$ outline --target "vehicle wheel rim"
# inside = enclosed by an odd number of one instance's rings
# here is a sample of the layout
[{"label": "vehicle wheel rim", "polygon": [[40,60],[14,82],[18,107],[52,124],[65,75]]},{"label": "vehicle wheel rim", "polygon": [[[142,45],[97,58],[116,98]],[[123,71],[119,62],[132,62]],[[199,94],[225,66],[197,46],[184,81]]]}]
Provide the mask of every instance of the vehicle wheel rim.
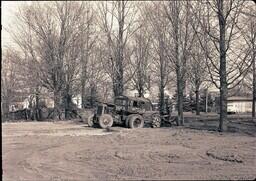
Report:
[{"label": "vehicle wheel rim", "polygon": [[107,119],[103,119],[103,124],[108,125],[110,121]]},{"label": "vehicle wheel rim", "polygon": [[141,120],[137,118],[137,119],[134,120],[134,127],[136,128],[140,126],[141,122]]}]

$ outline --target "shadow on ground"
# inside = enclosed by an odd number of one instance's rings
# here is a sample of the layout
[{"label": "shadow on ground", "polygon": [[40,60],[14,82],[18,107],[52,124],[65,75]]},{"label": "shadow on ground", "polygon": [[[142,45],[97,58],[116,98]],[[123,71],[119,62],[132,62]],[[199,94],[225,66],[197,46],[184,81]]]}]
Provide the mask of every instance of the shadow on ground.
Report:
[{"label": "shadow on ground", "polygon": [[[219,115],[214,113],[202,113],[198,116],[193,113],[188,113],[187,111],[184,115],[185,127],[191,129],[199,130],[214,131],[218,131],[219,119]],[[227,131],[225,132],[236,133],[240,133],[245,134],[251,136],[256,136],[256,121],[253,121],[250,115],[248,114],[237,114],[233,115],[228,115],[228,120],[226,124],[227,126]],[[82,127],[88,127],[87,122],[80,119],[74,120],[70,124],[74,124],[85,125]],[[174,127],[176,127],[176,123],[174,122],[171,124],[166,122],[160,126],[163,128]],[[120,125],[114,125],[113,128],[104,131],[109,132],[114,132],[119,128],[124,128],[125,130],[124,126]],[[151,126],[152,125],[146,124],[145,124],[144,128],[150,128]],[[91,129],[101,129],[98,125]]]},{"label": "shadow on ground", "polygon": [[[256,136],[256,122],[252,120],[253,119],[249,116],[242,115],[230,115],[226,124],[227,128],[227,132],[233,132],[231,133],[237,132],[252,136]],[[210,116],[202,115],[200,116],[193,116],[185,117],[185,127],[192,129],[200,130],[217,131],[218,131],[218,127],[219,123],[218,115],[214,116]]]}]

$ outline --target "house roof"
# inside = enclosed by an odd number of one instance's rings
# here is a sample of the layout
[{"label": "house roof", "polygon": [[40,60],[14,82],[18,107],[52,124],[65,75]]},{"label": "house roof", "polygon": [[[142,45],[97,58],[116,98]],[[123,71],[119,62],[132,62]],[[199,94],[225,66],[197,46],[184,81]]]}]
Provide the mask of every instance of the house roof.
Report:
[{"label": "house roof", "polygon": [[250,97],[234,96],[230,97],[229,96],[227,100],[230,101],[252,101],[252,98]]}]

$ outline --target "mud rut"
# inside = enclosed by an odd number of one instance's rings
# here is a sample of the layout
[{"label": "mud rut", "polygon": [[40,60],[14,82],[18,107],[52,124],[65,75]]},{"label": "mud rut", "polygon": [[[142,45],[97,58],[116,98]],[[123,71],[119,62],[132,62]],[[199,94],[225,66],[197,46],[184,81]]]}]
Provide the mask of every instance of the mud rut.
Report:
[{"label": "mud rut", "polygon": [[[104,135],[93,135],[76,135],[72,133],[61,135],[59,129],[51,132],[41,131],[37,136],[26,133],[24,136],[8,136],[3,139],[3,165],[4,177],[6,181],[11,180],[23,179],[32,180],[59,180],[63,179],[90,180],[148,179],[241,179],[256,178],[255,165],[256,142],[255,138],[239,136],[233,134],[228,136],[218,135],[212,133],[178,129],[163,129],[159,128],[155,129],[146,128],[134,131],[126,129],[108,134]],[[233,157],[240,160],[239,162],[231,161]],[[63,129],[64,132],[68,130]]]}]

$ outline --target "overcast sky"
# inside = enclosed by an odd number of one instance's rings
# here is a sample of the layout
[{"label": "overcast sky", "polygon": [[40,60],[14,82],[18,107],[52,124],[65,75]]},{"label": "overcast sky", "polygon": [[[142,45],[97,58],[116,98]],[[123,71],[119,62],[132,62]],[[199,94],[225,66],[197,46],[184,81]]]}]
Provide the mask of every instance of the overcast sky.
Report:
[{"label": "overcast sky", "polygon": [[6,32],[6,28],[8,28],[8,26],[14,19],[14,15],[16,11],[17,13],[18,8],[21,4],[28,3],[30,3],[30,1],[23,2],[21,1],[2,1],[1,4],[1,15],[2,29],[1,33],[2,37],[2,47],[7,45],[10,44],[11,40],[11,39],[7,31]]}]

